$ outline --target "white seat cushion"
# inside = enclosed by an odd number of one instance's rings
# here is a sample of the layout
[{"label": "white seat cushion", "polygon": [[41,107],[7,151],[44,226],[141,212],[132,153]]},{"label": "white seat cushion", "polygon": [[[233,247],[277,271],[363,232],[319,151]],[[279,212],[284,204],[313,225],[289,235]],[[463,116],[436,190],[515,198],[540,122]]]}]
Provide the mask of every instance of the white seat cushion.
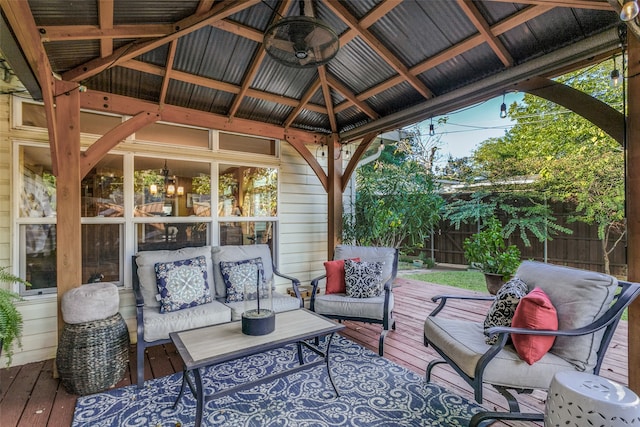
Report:
[{"label": "white seat cushion", "polygon": [[[475,368],[480,358],[490,347],[485,341],[484,328],[482,323],[463,320],[452,319],[436,316],[428,316],[424,325],[424,333],[429,342],[449,356],[472,379],[475,375]],[[521,359],[511,345],[507,345],[487,366],[483,376],[484,382],[509,387],[548,389],[552,379],[556,372],[577,369],[574,365],[551,353],[547,353],[538,361],[531,365]]]},{"label": "white seat cushion", "polygon": [[270,249],[268,245],[262,244],[258,245],[229,245],[213,247],[212,254],[213,269],[215,288],[215,298],[226,298],[226,287],[222,275],[220,265],[220,261],[229,262],[240,261],[258,258],[262,258],[262,262],[264,274],[264,280],[268,283],[273,279],[273,267]]},{"label": "white seat cushion", "polygon": [[[300,308],[300,302],[297,298],[275,292],[273,292],[272,295],[273,311],[277,313],[280,312],[294,310]],[[245,308],[244,301],[238,301],[234,302],[225,303],[231,310],[231,317],[233,321],[240,320]]]},{"label": "white seat cushion", "polygon": [[[317,295],[315,298],[314,311],[319,314],[347,317],[355,317],[371,319],[376,319],[382,321],[384,317],[384,302],[385,296],[384,292],[380,296],[369,298],[355,298],[349,297],[342,293],[337,293],[325,295]],[[388,310],[390,317],[394,304],[394,298],[391,292]]]},{"label": "white seat cushion", "polygon": [[143,312],[144,330],[144,340],[149,343],[158,340],[169,339],[169,333],[217,324],[231,321],[231,309],[220,302],[214,301],[205,304],[172,312],[160,313],[159,308],[146,307]]}]

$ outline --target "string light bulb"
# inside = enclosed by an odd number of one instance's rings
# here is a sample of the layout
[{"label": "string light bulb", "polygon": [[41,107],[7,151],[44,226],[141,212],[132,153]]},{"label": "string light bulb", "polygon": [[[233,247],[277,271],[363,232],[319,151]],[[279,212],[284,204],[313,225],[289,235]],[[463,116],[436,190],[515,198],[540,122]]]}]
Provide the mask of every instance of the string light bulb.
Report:
[{"label": "string light bulb", "polygon": [[499,113],[500,118],[504,118],[503,119],[507,117],[507,107],[505,101],[505,94],[503,94],[503,101],[500,107],[500,115]]},{"label": "string light bulb", "polygon": [[432,118],[431,117],[431,121],[429,127],[429,134],[430,136],[434,136],[435,134],[435,130]]},{"label": "string light bulb", "polygon": [[619,85],[620,81],[620,73],[616,66],[615,57],[614,55],[613,60],[613,67],[614,67],[610,74],[610,83],[611,87],[616,87]]},{"label": "string light bulb", "polygon": [[621,20],[625,22],[631,21],[637,17],[640,12],[640,7],[637,1],[629,1],[625,3],[622,7],[619,15]]}]

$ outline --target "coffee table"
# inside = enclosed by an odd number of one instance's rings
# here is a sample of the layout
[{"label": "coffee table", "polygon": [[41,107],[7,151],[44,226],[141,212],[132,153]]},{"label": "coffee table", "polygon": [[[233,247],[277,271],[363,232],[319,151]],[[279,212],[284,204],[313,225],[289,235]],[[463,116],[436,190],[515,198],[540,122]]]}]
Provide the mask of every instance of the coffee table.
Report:
[{"label": "coffee table", "polygon": [[[170,337],[183,361],[183,376],[182,385],[174,407],[182,397],[186,387],[189,387],[197,402],[195,426],[201,426],[205,402],[244,389],[288,375],[295,372],[322,364],[326,365],[330,382],[337,396],[340,394],[333,379],[329,363],[329,355],[332,339],[335,333],[345,326],[305,309],[298,309],[276,314],[276,324],[275,331],[269,334],[260,336],[251,336],[243,334],[241,330],[241,322],[237,321],[184,331],[171,333]],[[297,344],[298,359],[299,365],[261,378],[231,387],[209,395],[204,394],[202,378],[199,369],[284,346],[293,343]],[[322,358],[305,364],[303,356],[303,346],[321,356]],[[319,337],[329,336],[324,349],[317,345]]]}]

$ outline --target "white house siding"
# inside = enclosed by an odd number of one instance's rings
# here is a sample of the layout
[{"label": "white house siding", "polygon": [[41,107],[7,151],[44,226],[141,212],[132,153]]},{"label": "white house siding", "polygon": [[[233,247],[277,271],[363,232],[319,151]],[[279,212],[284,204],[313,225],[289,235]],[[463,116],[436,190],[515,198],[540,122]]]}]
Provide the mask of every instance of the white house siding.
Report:
[{"label": "white house siding", "polygon": [[[278,265],[281,272],[299,278],[302,284],[309,284],[310,279],[324,273],[323,263],[326,259],[327,231],[327,195],[315,174],[298,153],[287,142],[281,142],[279,218]],[[18,365],[55,358],[57,345],[57,296],[52,294],[28,297],[17,305],[23,316],[24,324],[21,349],[15,348],[12,365]],[[0,98],[0,266],[15,264],[13,245],[12,207],[15,198],[11,198],[11,177],[12,141],[47,141],[47,133],[43,130],[31,131],[11,129],[10,116],[10,97],[3,94]],[[128,325],[131,341],[136,340],[135,301],[131,289],[122,289],[120,293],[120,311]],[[281,280],[276,283],[279,290],[285,292],[287,281]],[[131,287],[130,279],[124,275],[125,287]],[[128,263],[132,254],[126,252],[123,262]],[[7,363],[3,355],[0,359],[1,367]],[[82,137],[84,145],[92,142]]]}]

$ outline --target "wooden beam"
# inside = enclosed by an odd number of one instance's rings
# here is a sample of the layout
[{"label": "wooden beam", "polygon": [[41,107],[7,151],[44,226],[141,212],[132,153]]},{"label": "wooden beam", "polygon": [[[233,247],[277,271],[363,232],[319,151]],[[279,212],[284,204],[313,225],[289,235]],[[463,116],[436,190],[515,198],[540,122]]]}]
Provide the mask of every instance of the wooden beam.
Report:
[{"label": "wooden beam", "polygon": [[[99,0],[98,6],[99,16],[99,25],[101,30],[109,30],[113,28],[114,0]],[[113,40],[104,38],[105,39],[100,39],[100,53],[101,57],[110,56],[113,52]]]},{"label": "wooden beam", "polygon": [[170,43],[169,50],[167,56],[165,71],[162,82],[159,99],[159,104],[165,104],[166,96],[171,77],[171,75],[173,68],[173,64],[175,57],[178,42],[175,40]]},{"label": "wooden beam", "polygon": [[378,133],[372,133],[364,136],[348,163],[346,168],[342,176],[341,190],[343,194],[345,191],[352,174],[354,173],[358,163],[364,154],[376,137]]},{"label": "wooden beam", "polygon": [[59,168],[56,180],[57,211],[56,220],[56,255],[58,318],[58,333],[62,331],[64,324],[60,309],[62,298],[65,292],[81,285],[82,281],[81,211],[80,146],[80,94],[75,83],[63,81],[57,81],[55,85],[56,99],[55,117],[57,124],[58,138],[60,142],[59,161],[65,166]]},{"label": "wooden beam", "polygon": [[315,79],[302,97],[299,103],[288,116],[284,123],[284,127],[287,128],[291,126],[291,125],[302,109],[306,108],[311,98],[316,92],[320,86],[321,83],[319,79]]},{"label": "wooden beam", "polygon": [[536,77],[527,80],[518,85],[519,90],[538,96],[563,106],[588,120],[608,134],[622,145],[624,142],[624,118],[621,113],[607,104],[590,95],[563,84],[546,78]]},{"label": "wooden beam", "polygon": [[142,112],[158,113],[163,121],[175,123],[216,129],[226,131],[277,139],[283,139],[294,138],[310,145],[324,139],[325,135],[297,129],[288,129],[275,125],[238,118],[230,122],[227,117],[207,112],[169,105],[160,105],[150,102],[128,97],[102,92],[89,90],[81,94],[81,107],[86,109],[134,116]]},{"label": "wooden beam", "polygon": [[341,94],[350,102],[374,120],[380,117],[378,113],[376,112],[363,101],[360,101],[354,93],[352,92],[344,85],[334,77],[327,73],[326,79],[328,84],[334,89]]},{"label": "wooden beam", "polygon": [[53,73],[46,53],[40,41],[38,32],[28,2],[0,0],[0,5],[17,39],[29,65],[34,72],[42,91],[45,113],[47,124],[53,174],[57,175],[59,167],[58,149],[58,135],[54,109],[55,102],[53,96],[56,90],[53,77]]},{"label": "wooden beam", "polygon": [[99,139],[92,144],[86,151],[83,151],[80,161],[80,179],[84,178],[90,171],[110,150],[114,148],[123,140],[133,133],[149,124],[156,122],[161,119],[158,113],[142,112],[120,124],[106,133]]},{"label": "wooden beam", "polygon": [[325,66],[323,65],[318,68],[318,74],[320,79],[322,91],[325,102],[327,109],[327,113],[332,133],[337,133],[337,124],[335,116],[333,109],[333,104],[330,92],[330,89],[327,83],[326,72]]},{"label": "wooden beam", "polygon": [[[240,94],[241,87],[233,84],[181,71],[173,70],[171,76],[172,79],[216,90],[219,90],[234,94]],[[298,106],[300,102],[296,99],[266,92],[254,89],[248,88],[245,95],[258,99],[294,107]],[[163,77],[165,74],[165,68],[160,66],[135,60],[130,60],[120,66],[127,68]],[[323,114],[327,113],[326,108],[315,104],[308,104],[306,109]]]},{"label": "wooden beam", "polygon": [[[518,3],[537,5],[542,5],[554,7],[572,8],[594,10],[603,10],[608,11],[613,10],[613,7],[606,2],[606,0],[518,0]],[[498,2],[513,3],[513,0],[489,0],[491,1]]]},{"label": "wooden beam", "polygon": [[[640,115],[640,40],[632,35],[628,40],[628,92],[627,136],[626,195],[627,211],[626,215],[627,223],[627,254],[628,280],[640,283],[640,123],[638,119]],[[628,327],[628,350],[629,388],[640,395],[640,299],[636,299],[629,308]]]},{"label": "wooden beam", "polygon": [[[327,175],[322,167],[317,160],[313,153],[310,152],[307,147],[302,141],[293,139],[287,138],[288,143],[301,155],[314,172],[326,192],[328,192],[328,179]],[[315,144],[327,144],[326,138],[318,139]]]},{"label": "wooden beam", "polygon": [[458,4],[464,13],[478,30],[483,38],[484,40],[499,58],[505,67],[509,67],[513,65],[514,61],[510,54],[505,47],[492,32],[490,27],[486,20],[474,4],[467,0],[458,0]]},{"label": "wooden beam", "polygon": [[108,68],[114,66],[152,50],[213,23],[239,12],[260,2],[260,0],[246,0],[242,2],[237,2],[233,0],[224,0],[217,4],[206,14],[190,16],[174,24],[175,32],[160,38],[141,43],[130,43],[118,49],[110,56],[103,58],[97,58],[64,73],[63,79],[71,81],[81,81],[97,74]]},{"label": "wooden beam", "polygon": [[399,74],[416,90],[426,99],[432,98],[433,94],[417,77],[411,74],[406,66],[387,48],[367,29],[361,26],[356,18],[350,14],[346,7],[337,0],[327,0],[326,5],[346,23],[351,29],[355,31],[362,40],[366,43]]},{"label": "wooden beam", "polygon": [[174,28],[173,24],[128,24],[124,25],[117,25],[110,28],[97,25],[75,25],[53,26],[39,26],[38,28],[42,42],[68,41],[71,40],[93,40],[108,41],[112,42],[115,39],[139,39],[163,37],[173,32]]},{"label": "wooden beam", "polygon": [[342,159],[339,155],[339,144],[338,135],[334,133],[328,139],[327,149],[328,161],[328,216],[327,239],[327,259],[332,259],[335,247],[338,243],[342,241],[342,214],[343,210],[342,197]]}]

